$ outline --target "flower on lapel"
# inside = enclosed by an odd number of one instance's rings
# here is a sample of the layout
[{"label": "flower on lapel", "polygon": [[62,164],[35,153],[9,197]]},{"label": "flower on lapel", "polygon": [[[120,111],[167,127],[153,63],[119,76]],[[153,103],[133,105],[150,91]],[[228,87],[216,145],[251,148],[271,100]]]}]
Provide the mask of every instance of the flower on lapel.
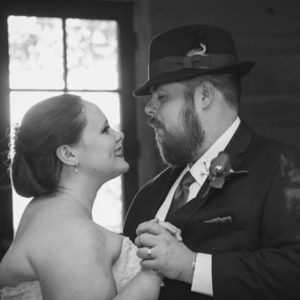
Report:
[{"label": "flower on lapel", "polygon": [[248,174],[249,172],[245,170],[235,171],[233,170],[231,166],[231,162],[229,154],[223,151],[222,151],[211,162],[209,169],[209,173],[208,178],[210,183],[209,185],[211,188],[220,189],[222,188],[226,180],[235,175],[242,174]]},{"label": "flower on lapel", "polygon": [[231,163],[229,155],[225,152],[220,152],[217,157],[214,158],[211,162],[209,169],[209,173],[208,177],[210,182],[210,186],[214,188],[221,189],[223,186],[225,182],[225,178],[232,172]]}]

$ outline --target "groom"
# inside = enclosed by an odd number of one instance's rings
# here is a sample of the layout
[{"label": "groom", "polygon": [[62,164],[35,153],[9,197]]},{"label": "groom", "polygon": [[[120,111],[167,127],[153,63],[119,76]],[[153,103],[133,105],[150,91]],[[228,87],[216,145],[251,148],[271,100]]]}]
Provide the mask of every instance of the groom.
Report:
[{"label": "groom", "polygon": [[[137,253],[142,259],[142,266],[159,271],[165,275],[165,286],[161,290],[160,299],[237,299],[276,299],[281,300],[300,299],[300,196],[299,189],[300,173],[296,159],[300,157],[295,151],[279,143],[257,135],[239,118],[238,112],[241,90],[241,77],[250,71],[255,63],[239,61],[232,38],[228,32],[216,27],[205,25],[186,25],[159,34],[151,43],[149,65],[149,80],[134,91],[135,96],[152,95],[145,109],[149,119],[149,123],[154,129],[161,157],[170,166],[145,185],[133,200],[125,221],[124,234],[130,236],[140,248]],[[166,220],[181,229],[182,243],[161,228],[157,223],[146,221],[155,218]]]}]

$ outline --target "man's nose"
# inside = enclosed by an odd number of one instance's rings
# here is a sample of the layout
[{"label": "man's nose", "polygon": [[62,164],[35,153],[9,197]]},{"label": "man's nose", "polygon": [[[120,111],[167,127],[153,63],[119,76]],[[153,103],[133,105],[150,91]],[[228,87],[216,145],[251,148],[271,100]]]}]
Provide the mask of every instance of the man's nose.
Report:
[{"label": "man's nose", "polygon": [[155,114],[156,110],[155,108],[154,101],[153,97],[151,97],[151,98],[148,102],[145,107],[145,112],[147,115],[151,115]]}]

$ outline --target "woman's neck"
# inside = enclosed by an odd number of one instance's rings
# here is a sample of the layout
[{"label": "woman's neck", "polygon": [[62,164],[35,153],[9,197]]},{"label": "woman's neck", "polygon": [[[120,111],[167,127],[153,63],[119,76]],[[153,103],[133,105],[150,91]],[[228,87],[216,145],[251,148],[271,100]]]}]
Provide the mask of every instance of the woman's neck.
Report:
[{"label": "woman's neck", "polygon": [[60,195],[64,197],[74,201],[81,205],[83,210],[91,216],[92,212],[93,205],[98,191],[100,187],[99,183],[97,184],[91,180],[87,180],[83,178],[73,178],[74,179],[65,180],[61,181],[60,186]]}]

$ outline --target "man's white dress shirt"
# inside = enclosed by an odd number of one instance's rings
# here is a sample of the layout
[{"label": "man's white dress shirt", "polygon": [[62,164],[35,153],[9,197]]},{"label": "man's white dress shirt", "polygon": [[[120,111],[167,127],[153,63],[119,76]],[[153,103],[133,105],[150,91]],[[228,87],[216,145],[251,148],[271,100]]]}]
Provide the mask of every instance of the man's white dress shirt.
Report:
[{"label": "man's white dress shirt", "polygon": [[[189,188],[189,193],[187,201],[189,201],[195,197],[208,176],[208,172],[211,162],[220,152],[224,150],[233,136],[240,124],[240,119],[238,116],[230,127],[219,138],[192,166],[186,166],[171,188],[165,200],[156,214],[156,218],[162,221],[165,219],[175,191],[179,183],[186,172],[190,171],[193,176],[196,180]],[[212,281],[212,258],[211,254],[201,253],[197,253],[195,268],[193,278],[191,291],[213,296]]]}]

